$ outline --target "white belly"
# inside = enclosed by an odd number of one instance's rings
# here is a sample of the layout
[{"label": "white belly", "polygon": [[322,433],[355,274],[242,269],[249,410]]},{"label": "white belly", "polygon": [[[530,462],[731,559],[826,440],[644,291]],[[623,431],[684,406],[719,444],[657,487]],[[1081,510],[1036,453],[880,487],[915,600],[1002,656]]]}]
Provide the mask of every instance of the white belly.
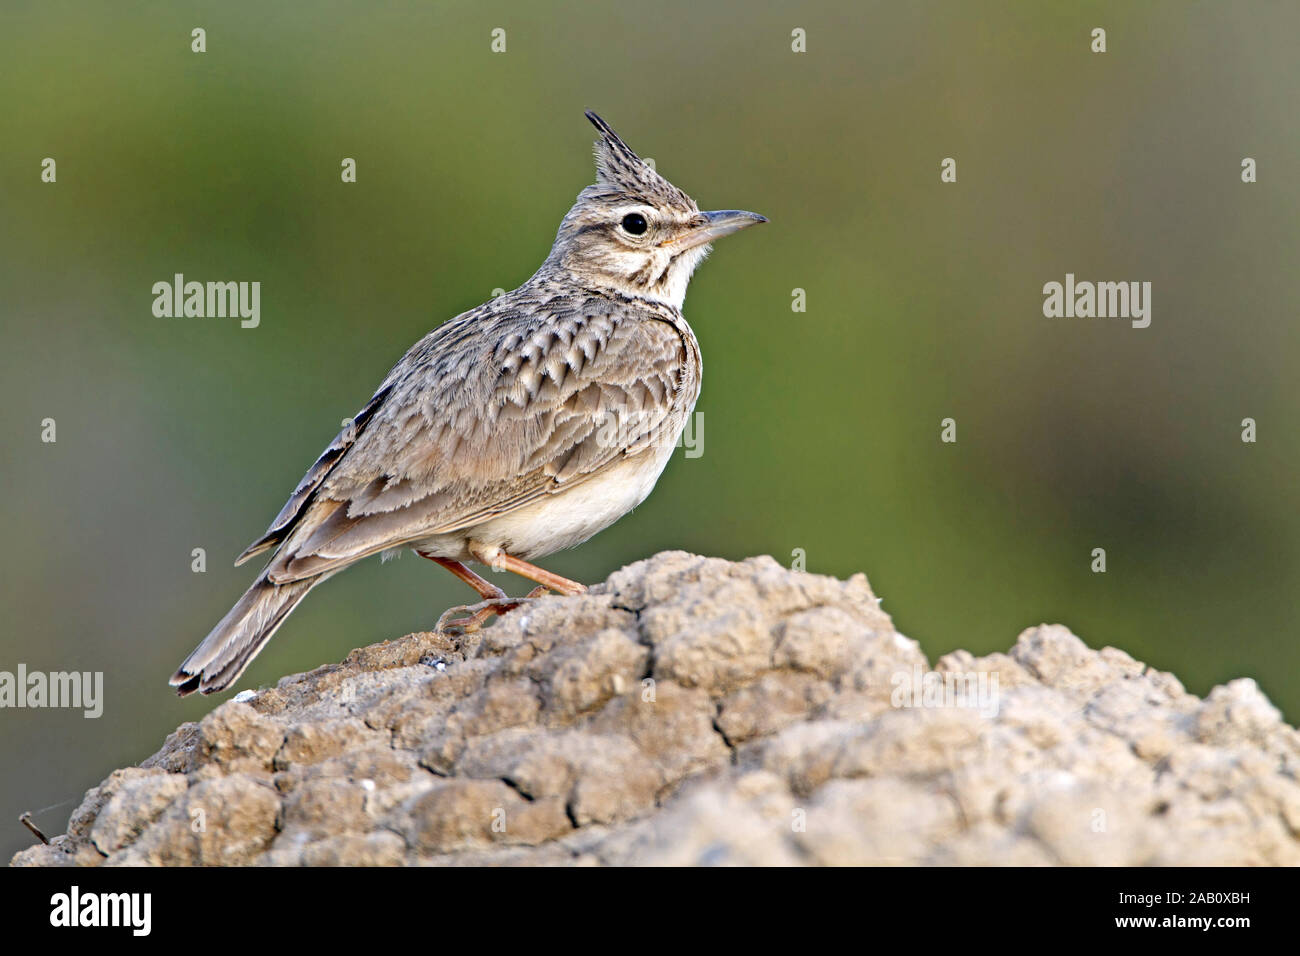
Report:
[{"label": "white belly", "polygon": [[639,505],[651,492],[674,450],[673,444],[665,443],[665,447],[653,447],[637,457],[626,460],[568,490],[547,496],[517,510],[459,532],[434,537],[415,547],[452,560],[472,560],[467,548],[470,540],[525,560],[530,560],[576,546],[612,524]]}]

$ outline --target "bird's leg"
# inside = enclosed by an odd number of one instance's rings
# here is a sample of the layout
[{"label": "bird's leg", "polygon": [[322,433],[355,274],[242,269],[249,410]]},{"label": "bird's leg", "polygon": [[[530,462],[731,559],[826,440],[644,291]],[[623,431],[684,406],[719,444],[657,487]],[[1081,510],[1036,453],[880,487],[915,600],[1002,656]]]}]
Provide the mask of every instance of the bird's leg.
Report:
[{"label": "bird's leg", "polygon": [[[510,599],[502,589],[495,586],[460,562],[439,557],[417,550],[417,554],[435,562],[445,568],[474,589],[484,600],[477,604],[457,606],[449,609],[441,615],[435,629],[442,632],[445,628],[456,628],[465,633],[476,631],[492,616],[503,614],[520,606],[524,601],[542,595],[546,590],[545,586],[536,588],[524,599]],[[448,620],[449,615],[462,612],[468,616]]]},{"label": "bird's leg", "polygon": [[545,588],[566,596],[578,595],[587,592],[587,587],[583,584],[553,573],[499,550],[486,549],[471,542],[469,551],[478,560],[498,570],[507,570],[540,584]]},{"label": "bird's leg", "polygon": [[502,553],[501,557],[505,569],[538,583],[544,589],[548,589],[562,595],[571,596],[586,593],[587,586],[544,569],[522,560]]},{"label": "bird's leg", "polygon": [[460,562],[435,556],[425,552],[416,550],[417,554],[438,564],[443,567],[472,588],[484,599],[502,599],[507,597],[505,592],[488,581]]}]

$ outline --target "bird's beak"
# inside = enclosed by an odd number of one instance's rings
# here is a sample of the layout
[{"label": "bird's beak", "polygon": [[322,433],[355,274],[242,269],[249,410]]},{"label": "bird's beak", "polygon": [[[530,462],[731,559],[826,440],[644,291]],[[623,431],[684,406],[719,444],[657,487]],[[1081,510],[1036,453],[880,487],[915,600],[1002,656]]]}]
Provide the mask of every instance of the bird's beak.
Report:
[{"label": "bird's beak", "polygon": [[664,244],[674,246],[676,250],[682,251],[712,242],[716,239],[733,233],[756,224],[768,222],[767,218],[757,213],[738,210],[721,210],[701,213],[699,224]]}]

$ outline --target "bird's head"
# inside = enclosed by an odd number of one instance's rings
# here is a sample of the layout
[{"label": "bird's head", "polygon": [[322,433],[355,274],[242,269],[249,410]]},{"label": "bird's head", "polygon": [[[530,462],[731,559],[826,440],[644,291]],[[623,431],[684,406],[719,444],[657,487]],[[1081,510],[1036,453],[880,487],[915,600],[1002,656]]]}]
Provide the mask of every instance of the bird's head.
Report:
[{"label": "bird's head", "polygon": [[599,116],[589,110],[585,115],[602,134],[595,147],[597,182],[583,190],[562,222],[547,265],[566,270],[585,285],[655,300],[680,309],[693,268],[709,254],[711,241],[767,219],[759,214],[735,210],[702,212],[692,198],[664,178],[633,152]]}]

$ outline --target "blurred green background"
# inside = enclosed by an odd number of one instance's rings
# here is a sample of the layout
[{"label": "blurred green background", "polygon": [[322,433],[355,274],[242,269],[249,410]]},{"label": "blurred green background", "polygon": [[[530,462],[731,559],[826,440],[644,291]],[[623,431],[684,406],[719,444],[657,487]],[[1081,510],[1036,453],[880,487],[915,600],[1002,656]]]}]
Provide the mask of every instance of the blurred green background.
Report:
[{"label": "blurred green background", "polygon": [[[168,731],[226,699],[174,698],[166,678],[255,575],[229,563],[268,524],[304,470],[410,344],[435,325],[526,279],[545,257],[561,216],[592,177],[590,107],[706,208],[753,208],[772,224],[723,242],[695,277],[685,308],[705,351],[703,457],[676,456],[650,500],[618,525],[548,566],[589,582],[666,547],[734,558],[805,550],[808,571],[844,576],[864,570],[900,628],[929,652],[1005,650],[1023,627],[1059,620],[1094,646],[1114,645],[1181,678],[1197,694],[1234,676],[1254,676],[1293,722],[1300,714],[1296,614],[1300,529],[1296,484],[1298,253],[1297,4],[1281,3],[814,3],[6,3],[0,9],[0,318],[3,324],[0,669],[105,671],[106,709],[98,721],[67,711],[0,710],[0,851],[28,845],[18,813],[69,800],[35,819],[55,834],[87,786],[155,751]],[[452,576],[412,557],[360,565],[313,593],[239,683],[247,688],[338,659],[353,647],[430,627],[442,610],[471,596]],[[1081,279],[1153,282],[1153,324],[1043,318],[1041,287],[1070,271]],[[151,286],[180,272],[190,279],[261,281],[261,327],[246,331],[233,319],[155,319]],[[1107,28],[1108,53],[1090,53],[1089,30]],[[1240,182],[1242,157],[1259,161],[1259,183]],[[342,157],[358,160],[358,183],[340,183]],[[940,184],[942,158],[957,159],[958,183]],[[958,443],[939,442],[942,418],[957,419]],[[1242,418],[1258,420],[1259,443],[1241,443]],[[57,184],[39,182],[42,158],[57,159]],[[207,29],[207,53],[190,52],[193,27]],[[57,419],[57,444],[40,442],[43,418]],[[1108,573],[1090,572],[1094,547],[1107,549]],[[208,572],[191,572],[191,549],[206,548]],[[791,52],[792,29],[807,30],[807,53]],[[792,289],[806,289],[807,313],[791,312]],[[490,52],[495,27],[506,29],[507,52]]]}]

